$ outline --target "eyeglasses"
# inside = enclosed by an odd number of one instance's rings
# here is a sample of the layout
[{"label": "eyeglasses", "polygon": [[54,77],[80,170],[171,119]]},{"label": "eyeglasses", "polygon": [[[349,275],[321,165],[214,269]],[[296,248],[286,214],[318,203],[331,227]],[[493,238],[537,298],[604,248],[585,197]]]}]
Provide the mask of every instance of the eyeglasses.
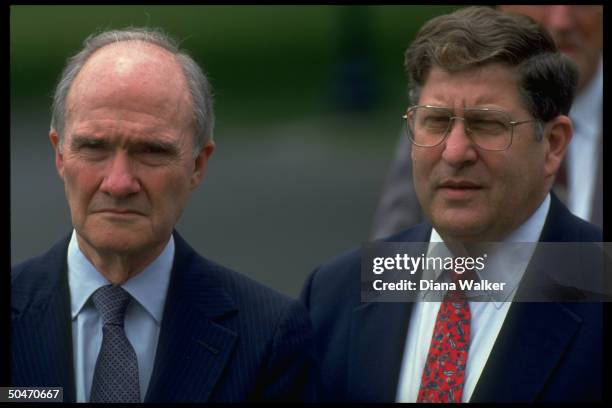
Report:
[{"label": "eyeglasses", "polygon": [[463,110],[463,116],[454,116],[452,110],[448,108],[425,105],[417,105],[409,108],[403,118],[407,120],[407,126],[410,139],[416,145],[422,147],[433,147],[443,143],[452,128],[452,120],[458,119],[463,121],[466,134],[477,146],[485,150],[502,151],[510,147],[512,142],[514,126],[530,122],[537,122],[533,119],[520,121],[513,121],[508,113],[500,110],[485,108],[468,108]]}]

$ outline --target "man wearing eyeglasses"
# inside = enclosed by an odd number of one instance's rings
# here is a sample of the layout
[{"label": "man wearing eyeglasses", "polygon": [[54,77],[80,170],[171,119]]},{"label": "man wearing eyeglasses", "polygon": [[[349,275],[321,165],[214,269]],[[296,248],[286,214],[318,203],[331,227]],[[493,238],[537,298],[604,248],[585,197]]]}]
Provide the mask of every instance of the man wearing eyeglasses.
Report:
[{"label": "man wearing eyeglasses", "polygon": [[[568,116],[577,82],[576,65],[558,51],[550,34],[528,17],[508,15],[490,8],[473,7],[435,18],[422,27],[405,56],[412,103],[405,115],[408,133],[413,146],[414,187],[427,221],[383,241],[388,242],[423,243],[430,258],[435,243],[456,256],[473,244],[497,242],[506,250],[512,243],[599,242],[603,237],[600,229],[572,215],[550,190],[572,137],[572,123]],[[537,269],[532,256],[516,256],[508,251],[496,254],[499,265],[513,268],[510,274],[503,268],[490,268],[475,278],[505,277],[508,291],[495,301],[475,302],[463,295],[446,297],[455,290],[449,286],[441,302],[363,302],[362,263],[366,250],[352,250],[325,263],[310,275],[301,295],[311,314],[327,398],[331,400],[385,402],[462,402],[593,401],[602,400],[602,303],[569,303],[556,298],[536,303],[518,301],[530,283],[542,278],[548,267]],[[416,274],[444,284],[454,279],[453,270],[429,272],[421,268]]]},{"label": "man wearing eyeglasses", "polygon": [[[603,94],[603,7],[599,5],[498,5],[498,9],[505,12],[524,14],[541,23],[551,34],[561,52],[569,57],[576,63],[579,73],[577,93],[569,115],[573,125],[573,137],[552,189],[574,214],[598,226],[603,227],[603,122],[602,118]],[[403,131],[399,139],[394,159],[390,164],[388,173],[373,221],[372,238],[376,239],[391,235],[423,221],[423,213],[420,207],[413,187],[409,181],[412,177],[411,142]]]}]

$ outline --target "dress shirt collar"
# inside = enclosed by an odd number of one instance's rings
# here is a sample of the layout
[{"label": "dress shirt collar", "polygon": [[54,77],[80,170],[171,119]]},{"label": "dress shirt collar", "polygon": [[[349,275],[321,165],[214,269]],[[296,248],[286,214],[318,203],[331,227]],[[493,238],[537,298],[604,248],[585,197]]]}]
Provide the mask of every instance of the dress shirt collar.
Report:
[{"label": "dress shirt collar", "polygon": [[575,126],[574,137],[581,138],[597,138],[600,132],[599,125],[600,127],[603,102],[603,63],[601,59],[598,68],[592,80],[590,81],[585,90],[576,96],[569,115]]},{"label": "dress shirt collar", "polygon": [[[160,255],[141,272],[121,285],[155,320],[160,325],[172,268],[175,248],[173,235],[168,242]],[[68,248],[68,274],[71,299],[71,311],[72,319],[76,318],[83,308],[92,294],[99,288],[110,283],[104,276],[99,273],[93,265],[80,250],[74,229]]]},{"label": "dress shirt collar", "polygon": [[[474,270],[480,279],[486,279],[492,282],[506,282],[504,290],[496,293],[488,293],[489,298],[495,305],[497,309],[503,307],[503,302],[508,301],[515,291],[527,267],[540,236],[549,210],[551,198],[549,193],[538,208],[524,223],[511,233],[496,247],[502,250],[489,254],[482,271]],[[450,250],[443,244],[443,240],[435,228],[432,228],[428,250],[427,257],[443,257],[452,256]],[[448,278],[448,274],[443,275],[441,270],[429,270],[425,269],[422,279],[432,279],[436,281],[442,281]],[[421,294],[423,300],[429,296],[431,291],[427,290]],[[525,243],[534,243],[529,246]]]}]

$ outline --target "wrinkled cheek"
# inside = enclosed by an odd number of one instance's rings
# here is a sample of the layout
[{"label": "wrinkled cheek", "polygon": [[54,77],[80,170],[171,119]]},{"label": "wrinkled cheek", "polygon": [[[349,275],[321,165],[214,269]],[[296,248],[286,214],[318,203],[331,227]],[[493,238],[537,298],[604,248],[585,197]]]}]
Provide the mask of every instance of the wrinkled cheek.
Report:
[{"label": "wrinkled cheek", "polygon": [[431,171],[429,168],[425,168],[420,164],[414,163],[413,172],[413,179],[406,182],[412,182],[419,201],[422,207],[427,205],[432,199],[432,195],[433,193],[431,185]]},{"label": "wrinkled cheek", "polygon": [[89,199],[89,197],[94,193],[87,190],[87,174],[82,171],[80,175],[77,171],[66,171],[64,179],[66,199],[70,208],[71,216],[74,225],[83,223]]}]

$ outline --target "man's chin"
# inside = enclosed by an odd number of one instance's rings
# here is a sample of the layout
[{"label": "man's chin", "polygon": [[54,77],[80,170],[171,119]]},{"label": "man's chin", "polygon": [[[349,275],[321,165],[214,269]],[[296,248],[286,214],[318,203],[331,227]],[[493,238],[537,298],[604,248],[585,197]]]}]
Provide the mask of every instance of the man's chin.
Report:
[{"label": "man's chin", "polygon": [[102,253],[123,254],[135,253],[143,251],[147,247],[147,243],[143,241],[142,237],[124,236],[118,234],[113,237],[105,236],[98,236],[95,234],[88,240],[90,245],[98,252]]},{"label": "man's chin", "polygon": [[87,245],[97,252],[105,252],[118,254],[139,252],[151,245],[152,231],[139,225],[109,225],[105,223],[99,226],[97,222],[96,225],[91,225],[82,230],[76,229],[80,236],[85,240]]},{"label": "man's chin", "polygon": [[483,212],[472,209],[453,209],[446,211],[438,216],[434,214],[431,218],[432,224],[441,235],[444,235],[462,240],[469,240],[471,236],[478,238],[482,238],[482,233],[487,228],[483,220]]}]

